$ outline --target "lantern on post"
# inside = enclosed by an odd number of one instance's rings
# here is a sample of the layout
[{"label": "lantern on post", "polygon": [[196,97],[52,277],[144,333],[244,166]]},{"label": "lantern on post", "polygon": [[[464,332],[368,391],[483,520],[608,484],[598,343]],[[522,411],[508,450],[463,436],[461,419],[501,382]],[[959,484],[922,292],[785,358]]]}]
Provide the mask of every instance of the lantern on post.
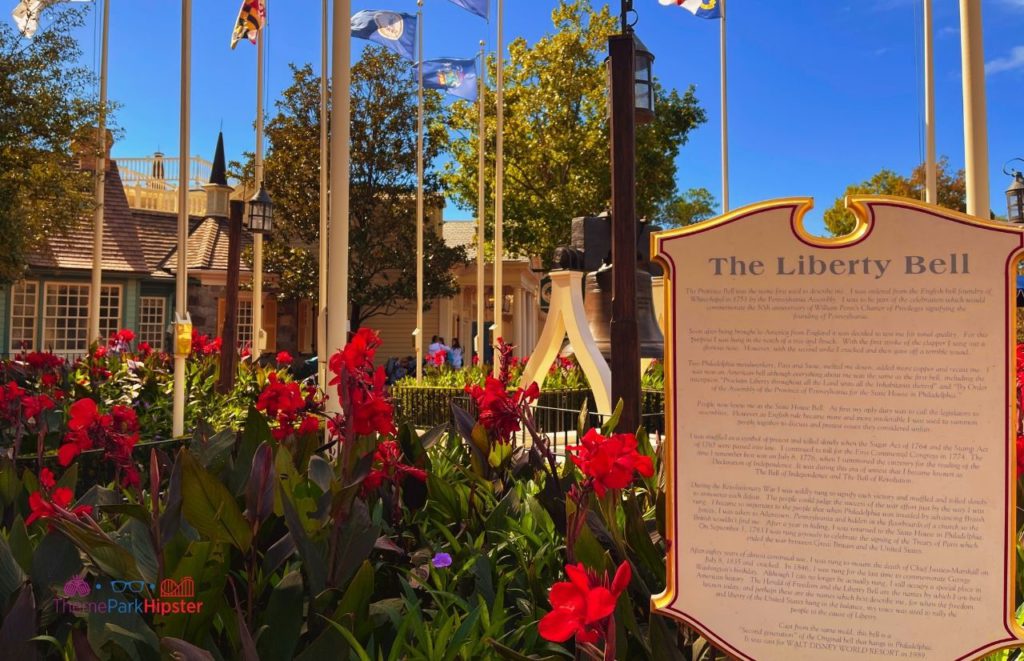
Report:
[{"label": "lantern on post", "polygon": [[1007,165],[1015,160],[1024,162],[1024,159],[1017,158],[1009,160],[1004,167],[1004,173],[1014,178],[1006,191],[1007,205],[1007,221],[1011,223],[1015,223],[1019,224],[1024,223],[1024,175],[1019,171],[1013,169],[1007,170]]},{"label": "lantern on post", "polygon": [[258,192],[250,199],[248,204],[247,225],[249,230],[254,233],[267,234],[272,230],[273,222],[273,203],[261,181]]},{"label": "lantern on post", "polygon": [[634,71],[635,75],[635,118],[638,126],[652,122],[655,116],[655,95],[653,75],[653,67],[654,55],[650,52],[634,31],[633,38],[635,46]]}]

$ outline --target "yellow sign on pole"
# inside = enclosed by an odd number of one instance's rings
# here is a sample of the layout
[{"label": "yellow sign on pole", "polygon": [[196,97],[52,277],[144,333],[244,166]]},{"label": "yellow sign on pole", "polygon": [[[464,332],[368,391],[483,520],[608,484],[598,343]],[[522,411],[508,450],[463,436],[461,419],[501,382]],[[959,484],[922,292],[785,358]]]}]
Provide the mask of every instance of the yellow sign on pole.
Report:
[{"label": "yellow sign on pole", "polygon": [[183,320],[179,318],[174,322],[174,348],[176,356],[182,356],[186,357],[190,355],[192,347],[192,334],[193,328],[190,317]]}]

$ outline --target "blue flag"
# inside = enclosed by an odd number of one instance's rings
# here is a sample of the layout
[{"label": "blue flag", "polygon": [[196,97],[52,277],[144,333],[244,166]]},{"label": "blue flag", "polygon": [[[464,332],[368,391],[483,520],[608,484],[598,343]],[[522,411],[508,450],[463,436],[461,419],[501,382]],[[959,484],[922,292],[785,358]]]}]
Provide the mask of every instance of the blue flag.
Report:
[{"label": "blue flag", "polygon": [[486,19],[489,19],[489,8],[490,0],[450,0],[451,2],[465,9]]},{"label": "blue flag", "polygon": [[443,90],[454,96],[470,101],[475,101],[477,97],[477,86],[476,59],[440,58],[423,62],[423,88]]},{"label": "blue flag", "polygon": [[416,31],[416,16],[404,13],[380,10],[362,10],[351,17],[351,36],[376,42],[406,58],[415,61]]}]

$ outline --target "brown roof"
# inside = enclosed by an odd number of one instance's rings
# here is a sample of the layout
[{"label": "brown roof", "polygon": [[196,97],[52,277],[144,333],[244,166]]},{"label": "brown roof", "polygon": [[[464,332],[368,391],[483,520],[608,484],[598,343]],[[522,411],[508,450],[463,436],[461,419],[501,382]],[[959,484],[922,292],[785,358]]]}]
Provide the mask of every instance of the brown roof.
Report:
[{"label": "brown roof", "polygon": [[[104,197],[103,269],[107,271],[137,274],[151,274],[154,265],[147,260],[140,234],[139,224],[128,206],[116,162],[111,161],[105,177]],[[42,269],[91,269],[93,239],[92,218],[91,214],[65,235],[56,234],[47,238],[43,247],[28,257],[30,267]]]},{"label": "brown roof", "polygon": [[[109,272],[127,273],[163,279],[172,277],[176,270],[177,256],[177,228],[178,216],[176,212],[135,209],[129,208],[116,162],[111,160],[106,174],[105,187],[103,270]],[[38,269],[72,269],[89,270],[92,266],[92,214],[67,234],[47,237],[43,248],[28,258],[30,267]],[[226,220],[189,216],[189,269],[226,270],[228,259],[228,225]],[[243,249],[251,243],[251,237],[243,231]]]},{"label": "brown roof", "polygon": [[[476,244],[477,224],[475,219],[468,220],[454,220],[445,221],[442,226],[443,238],[446,244],[451,247],[465,247],[467,259],[471,261],[476,258]],[[513,255],[506,252],[504,256],[504,261],[519,262],[525,262],[529,259],[517,255]]]},{"label": "brown roof", "polygon": [[[188,256],[188,269],[193,270],[227,270],[228,260],[228,221],[224,219],[207,218],[201,219],[192,217],[190,221],[190,232],[187,246]],[[176,272],[177,264],[177,253],[176,244],[172,245],[161,266],[170,273]],[[242,231],[242,251],[252,244],[251,233]],[[242,272],[250,270],[243,261]]]}]

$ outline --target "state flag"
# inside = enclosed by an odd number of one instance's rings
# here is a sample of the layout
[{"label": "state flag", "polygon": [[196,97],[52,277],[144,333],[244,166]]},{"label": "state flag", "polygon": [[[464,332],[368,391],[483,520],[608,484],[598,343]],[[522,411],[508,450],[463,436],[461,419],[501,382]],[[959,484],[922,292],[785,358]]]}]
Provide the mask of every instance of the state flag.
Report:
[{"label": "state flag", "polygon": [[39,26],[39,17],[42,10],[49,3],[45,0],[21,0],[12,12],[12,16],[17,28],[22,35],[27,38],[32,38],[37,31]]},{"label": "state flag", "polygon": [[700,18],[711,19],[717,19],[722,17],[721,6],[723,0],[659,0],[660,4],[665,5],[674,5],[679,6],[689,11],[694,15]]},{"label": "state flag", "polygon": [[351,17],[351,36],[372,41],[384,46],[406,58],[415,61],[416,29],[416,15],[383,10],[362,10]]},{"label": "state flag", "polygon": [[423,62],[423,88],[443,90],[452,95],[470,101],[475,101],[477,97],[477,86],[476,59],[440,58]]},{"label": "state flag", "polygon": [[469,11],[482,17],[486,20],[488,19],[490,0],[449,0],[453,3]]},{"label": "state flag", "polygon": [[264,27],[265,19],[265,9],[263,0],[243,0],[231,39],[231,46],[233,50],[241,39],[246,38],[255,45],[257,38],[257,33]]}]

